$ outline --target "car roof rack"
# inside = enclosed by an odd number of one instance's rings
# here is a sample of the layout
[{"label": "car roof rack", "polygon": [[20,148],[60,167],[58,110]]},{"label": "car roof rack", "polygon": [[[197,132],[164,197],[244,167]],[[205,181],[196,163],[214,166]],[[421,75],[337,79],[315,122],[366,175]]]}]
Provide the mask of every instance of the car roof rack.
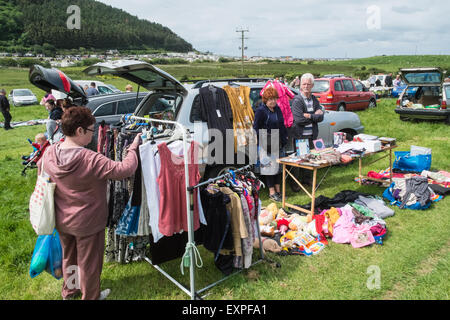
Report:
[{"label": "car roof rack", "polygon": [[[200,88],[206,83],[229,82],[227,83],[242,82],[251,82],[249,83],[256,82],[265,82],[269,80],[272,80],[272,78],[233,78],[231,79],[225,79],[205,80],[199,80],[191,81],[195,83],[194,84],[191,89],[196,89]],[[188,82],[192,82],[190,81],[185,81]]]},{"label": "car roof rack", "polygon": [[324,78],[332,78],[341,77],[345,77],[345,75],[343,74],[331,74],[322,76]]}]

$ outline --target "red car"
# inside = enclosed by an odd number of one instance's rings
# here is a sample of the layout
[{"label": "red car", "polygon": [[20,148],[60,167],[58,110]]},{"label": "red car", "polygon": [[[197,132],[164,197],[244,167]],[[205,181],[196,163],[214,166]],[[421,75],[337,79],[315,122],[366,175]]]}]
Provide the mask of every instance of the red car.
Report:
[{"label": "red car", "polygon": [[312,92],[318,99],[321,104],[326,110],[343,111],[350,111],[376,107],[376,97],[374,93],[370,91],[358,80],[340,75],[327,75],[320,78],[316,78],[314,81],[314,85]]}]

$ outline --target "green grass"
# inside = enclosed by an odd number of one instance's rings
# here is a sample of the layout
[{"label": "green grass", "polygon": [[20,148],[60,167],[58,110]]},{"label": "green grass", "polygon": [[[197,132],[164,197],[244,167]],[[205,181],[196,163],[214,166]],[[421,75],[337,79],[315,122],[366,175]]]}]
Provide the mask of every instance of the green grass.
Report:
[{"label": "green grass", "polygon": [[[313,257],[291,256],[283,257],[269,253],[267,257],[281,264],[281,268],[276,268],[271,264],[264,262],[229,279],[208,291],[207,299],[365,299],[369,300],[394,299],[430,299],[449,300],[450,284],[448,274],[450,258],[450,237],[449,200],[445,198],[424,211],[404,210],[394,207],[395,215],[386,220],[388,231],[384,244],[355,249],[351,245],[330,243],[319,255]],[[22,166],[20,156],[32,151],[26,139],[46,130],[43,125],[26,127],[19,127],[10,131],[0,130],[0,246],[0,299],[60,299],[61,282],[44,273],[33,279],[27,273],[36,238],[28,219],[28,200],[34,187],[36,170],[30,170],[25,177],[21,176]],[[409,150],[411,144],[433,149],[432,170],[450,170],[449,156],[450,136],[450,126],[440,122],[401,122],[394,111],[395,99],[382,99],[376,108],[358,112],[367,134],[396,137],[399,146],[396,150]],[[190,299],[146,261],[127,265],[105,263],[102,275],[102,288],[112,288],[110,299]],[[381,195],[384,189],[376,186],[361,186],[352,180],[358,173],[357,162],[345,167],[332,167],[318,190],[318,194],[331,197],[340,191],[347,189]],[[199,250],[204,263],[201,269],[196,268],[197,288],[201,288],[221,278],[221,274],[214,265],[212,255],[200,245]],[[12,108],[13,120],[45,118],[47,113],[42,106]],[[161,266],[176,279],[188,286],[189,280],[188,270],[181,276],[178,258]],[[369,290],[366,285],[368,278],[367,267],[377,265],[381,271],[381,289]],[[288,187],[289,203],[304,204],[310,201],[306,196],[291,192]],[[372,165],[369,169],[378,170],[384,169],[389,165],[386,159]],[[269,204],[266,190],[262,190],[263,205]],[[20,85],[25,85],[27,72],[17,71],[26,74]],[[0,75],[0,83],[7,82]],[[253,253],[258,257],[258,250]],[[9,70],[12,78],[14,72]],[[326,171],[321,170],[319,176]]]}]

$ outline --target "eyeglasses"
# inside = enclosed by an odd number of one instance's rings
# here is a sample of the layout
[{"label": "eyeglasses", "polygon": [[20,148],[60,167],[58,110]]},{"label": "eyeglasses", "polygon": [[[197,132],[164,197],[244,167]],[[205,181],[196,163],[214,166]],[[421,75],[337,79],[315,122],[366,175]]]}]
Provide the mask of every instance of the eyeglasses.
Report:
[{"label": "eyeglasses", "polygon": [[95,130],[87,128],[84,128],[84,129],[89,131],[93,133],[95,132]]}]

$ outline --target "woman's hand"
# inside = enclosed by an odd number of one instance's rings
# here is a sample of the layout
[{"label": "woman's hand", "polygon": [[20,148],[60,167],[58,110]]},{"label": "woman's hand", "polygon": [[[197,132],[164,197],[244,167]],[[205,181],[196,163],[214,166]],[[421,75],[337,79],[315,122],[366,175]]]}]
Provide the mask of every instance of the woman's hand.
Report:
[{"label": "woman's hand", "polygon": [[133,144],[139,145],[140,143],[140,141],[142,133],[138,133],[134,139]]}]

